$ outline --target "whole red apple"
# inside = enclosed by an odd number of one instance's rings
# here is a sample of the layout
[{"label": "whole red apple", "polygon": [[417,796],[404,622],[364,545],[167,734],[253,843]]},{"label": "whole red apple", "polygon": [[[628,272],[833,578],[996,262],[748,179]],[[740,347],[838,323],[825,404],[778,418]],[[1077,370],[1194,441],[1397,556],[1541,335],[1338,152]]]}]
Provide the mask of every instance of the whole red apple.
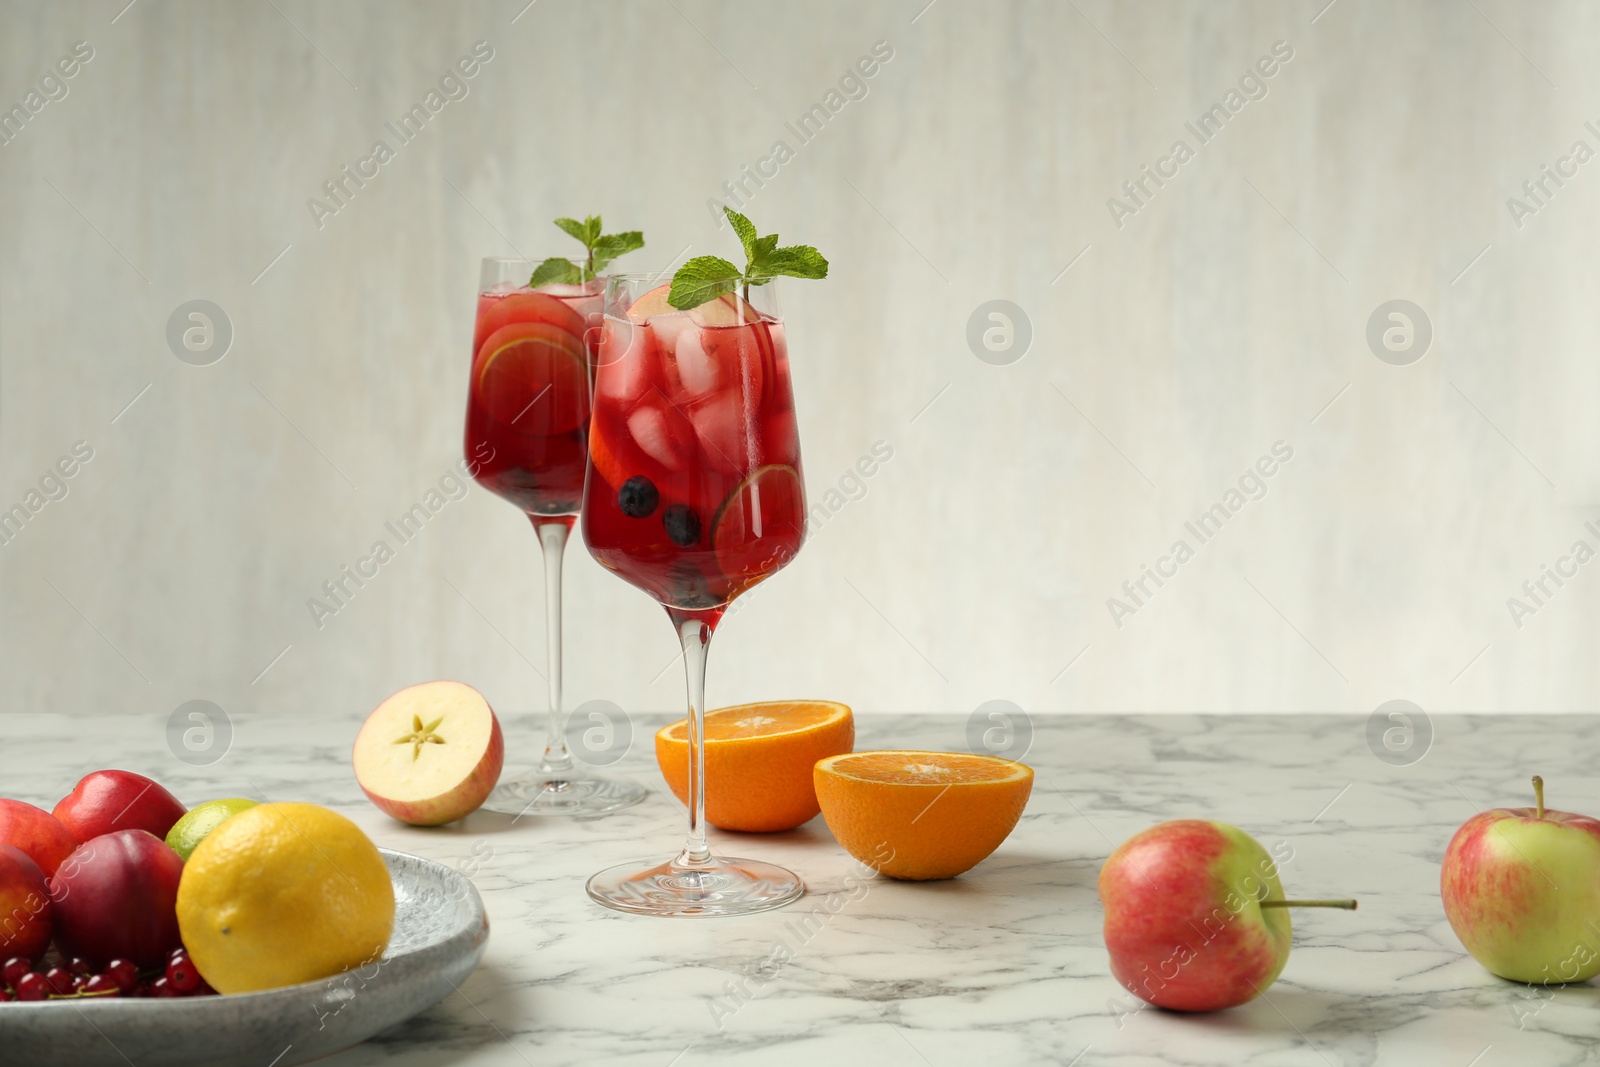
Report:
[{"label": "whole red apple", "polygon": [[0,959],[23,957],[36,962],[48,946],[53,932],[53,906],[49,896],[46,877],[38,865],[22,850],[10,845],[0,845]]},{"label": "whole red apple", "polygon": [[1234,826],[1214,821],[1178,820],[1163,823],[1135,835],[1114,851],[1101,870],[1097,886],[1105,911],[1104,935],[1114,977],[1132,993],[1153,1005],[1181,1011],[1209,1011],[1234,1006],[1252,999],[1275,980],[1289,958],[1291,927],[1287,906],[1355,907],[1355,901],[1285,901],[1273,860],[1257,841]]},{"label": "whole red apple", "polygon": [[55,907],[55,937],[58,946],[67,957],[80,957],[100,967],[115,957],[131,960],[143,970],[164,965],[171,950],[181,944],[176,913],[176,897],[184,863],[172,848],[142,829],[116,831],[91,839],[69,856],[49,883],[49,896]]},{"label": "whole red apple", "polygon": [[28,854],[47,877],[52,876],[61,862],[81,844],[55,817],[42,809],[18,800],[0,799],[0,844],[9,844]]},{"label": "whole red apple", "polygon": [[1447,847],[1441,871],[1441,895],[1448,922],[1470,954],[1494,975],[1520,982],[1546,984],[1584,981],[1600,973],[1600,931],[1594,924],[1600,917],[1600,819],[1544,808],[1543,779],[1533,777],[1536,807],[1493,809],[1479,813],[1461,826]]},{"label": "whole red apple", "polygon": [[70,794],[56,805],[52,814],[81,843],[118,830],[141,829],[163,839],[175,822],[186,812],[186,808],[166,789],[147,777],[124,770],[100,770],[84,776]]}]

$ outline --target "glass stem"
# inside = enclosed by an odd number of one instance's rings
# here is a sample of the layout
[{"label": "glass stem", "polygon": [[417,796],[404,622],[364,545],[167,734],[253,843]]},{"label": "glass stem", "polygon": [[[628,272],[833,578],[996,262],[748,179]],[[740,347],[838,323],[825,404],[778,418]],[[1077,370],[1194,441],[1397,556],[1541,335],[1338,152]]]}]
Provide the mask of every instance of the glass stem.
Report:
[{"label": "glass stem", "polygon": [[547,642],[547,675],[549,714],[549,729],[545,753],[539,769],[542,776],[561,778],[571,773],[573,760],[566,741],[562,708],[562,608],[561,585],[563,552],[570,530],[570,520],[557,520],[534,518],[533,522],[540,541],[545,571],[545,595]]},{"label": "glass stem", "polygon": [[683,654],[687,682],[689,760],[688,764],[689,814],[689,829],[684,849],[674,862],[675,867],[697,868],[709,866],[713,860],[706,840],[705,824],[704,694],[707,657],[714,624],[693,614],[677,612],[669,609],[667,613],[677,627]]}]

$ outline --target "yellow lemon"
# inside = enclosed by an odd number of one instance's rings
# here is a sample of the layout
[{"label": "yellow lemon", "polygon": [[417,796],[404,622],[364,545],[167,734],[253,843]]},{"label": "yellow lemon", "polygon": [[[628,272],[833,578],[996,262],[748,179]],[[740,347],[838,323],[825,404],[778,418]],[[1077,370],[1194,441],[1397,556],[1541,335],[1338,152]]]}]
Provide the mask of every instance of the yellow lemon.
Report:
[{"label": "yellow lemon", "polygon": [[320,806],[301,803],[269,803],[242,810],[221,823],[200,842],[185,865],[178,890],[177,912],[182,939],[196,968],[210,985],[223,994],[264,990],[321,979],[378,959],[387,945],[393,928],[395,904],[392,882],[382,856],[365,834],[347,818]]}]

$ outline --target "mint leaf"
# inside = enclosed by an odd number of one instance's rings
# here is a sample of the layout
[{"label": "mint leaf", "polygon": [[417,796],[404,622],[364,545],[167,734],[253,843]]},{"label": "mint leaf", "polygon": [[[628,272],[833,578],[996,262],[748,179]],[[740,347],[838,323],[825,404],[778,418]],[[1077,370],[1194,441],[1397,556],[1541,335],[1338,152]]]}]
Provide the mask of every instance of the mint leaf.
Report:
[{"label": "mint leaf", "polygon": [[729,208],[724,205],[724,212],[736,234],[741,242],[748,261],[756,259],[757,232],[753,224],[746,216]]},{"label": "mint leaf", "polygon": [[775,233],[754,240],[749,251],[745,277],[750,284],[763,284],[773,276],[769,267],[770,258],[775,250],[778,238]]},{"label": "mint leaf", "polygon": [[768,274],[789,276],[806,279],[825,279],[828,272],[828,261],[812,246],[789,246],[775,249],[765,258],[764,265]]},{"label": "mint leaf", "polygon": [[556,226],[588,248],[593,241],[589,233],[589,223],[594,223],[598,227],[599,219],[591,216],[585,223],[569,218],[558,218],[553,221]]},{"label": "mint leaf", "polygon": [[733,291],[742,278],[742,274],[734,264],[717,256],[706,255],[693,258],[680,267],[673,277],[668,298],[669,305],[678,310],[688,310],[726,293]]},{"label": "mint leaf", "polygon": [[811,279],[826,278],[828,262],[813,246],[777,247],[778,236],[773,234],[761,236],[748,218],[724,205],[724,212],[744,248],[747,261],[742,273],[731,263],[716,256],[703,256],[690,260],[674,276],[668,302],[673,308],[688,309],[742,285],[747,299],[750,285],[762,285],[779,275]]},{"label": "mint leaf", "polygon": [[643,247],[644,243],[641,231],[630,231],[616,234],[597,236],[591,250],[593,270],[600,271],[613,260],[627,253]]},{"label": "mint leaf", "polygon": [[545,260],[536,267],[528,283],[530,288],[537,288],[550,284],[579,284],[586,281],[583,268],[568,259],[553,257]]},{"label": "mint leaf", "polygon": [[642,247],[644,243],[641,231],[633,231],[603,236],[601,216],[588,216],[583,222],[564,217],[553,220],[557,227],[584,245],[585,255],[583,264],[560,258],[547,259],[536,269],[530,281],[531,288],[553,283],[580,284],[592,280],[598,272],[617,257]]}]

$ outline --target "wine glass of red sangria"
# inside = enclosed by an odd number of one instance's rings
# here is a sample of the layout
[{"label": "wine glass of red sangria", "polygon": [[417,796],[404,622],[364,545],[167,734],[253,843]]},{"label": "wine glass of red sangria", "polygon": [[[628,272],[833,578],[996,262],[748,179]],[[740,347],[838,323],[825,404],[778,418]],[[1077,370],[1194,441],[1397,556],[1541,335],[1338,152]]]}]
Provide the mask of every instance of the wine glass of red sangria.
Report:
[{"label": "wine glass of red sangria", "polygon": [[562,704],[561,583],[563,549],[582,505],[588,446],[591,365],[598,340],[604,279],[529,287],[537,263],[523,259],[495,257],[482,260],[465,428],[465,455],[477,483],[523,510],[538,536],[544,561],[547,634],[548,734],[543,758],[533,773],[498,784],[483,807],[511,815],[602,815],[638,803],[648,792],[641,783],[580,768],[567,742]]},{"label": "wine glass of red sangria", "polygon": [[584,539],[594,559],[661,603],[678,633],[686,666],[689,722],[689,823],[687,843],[674,859],[618,865],[593,876],[586,887],[592,899],[620,911],[667,916],[745,914],[781,906],[803,895],[800,877],[776,864],[716,856],[708,848],[705,827],[704,729],[706,656],[712,634],[733,599],[785,566],[799,550],[805,533],[805,499],[784,325],[771,282],[721,294],[684,311],[668,304],[669,284],[659,276],[626,274],[608,278],[597,351],[582,518]]}]

